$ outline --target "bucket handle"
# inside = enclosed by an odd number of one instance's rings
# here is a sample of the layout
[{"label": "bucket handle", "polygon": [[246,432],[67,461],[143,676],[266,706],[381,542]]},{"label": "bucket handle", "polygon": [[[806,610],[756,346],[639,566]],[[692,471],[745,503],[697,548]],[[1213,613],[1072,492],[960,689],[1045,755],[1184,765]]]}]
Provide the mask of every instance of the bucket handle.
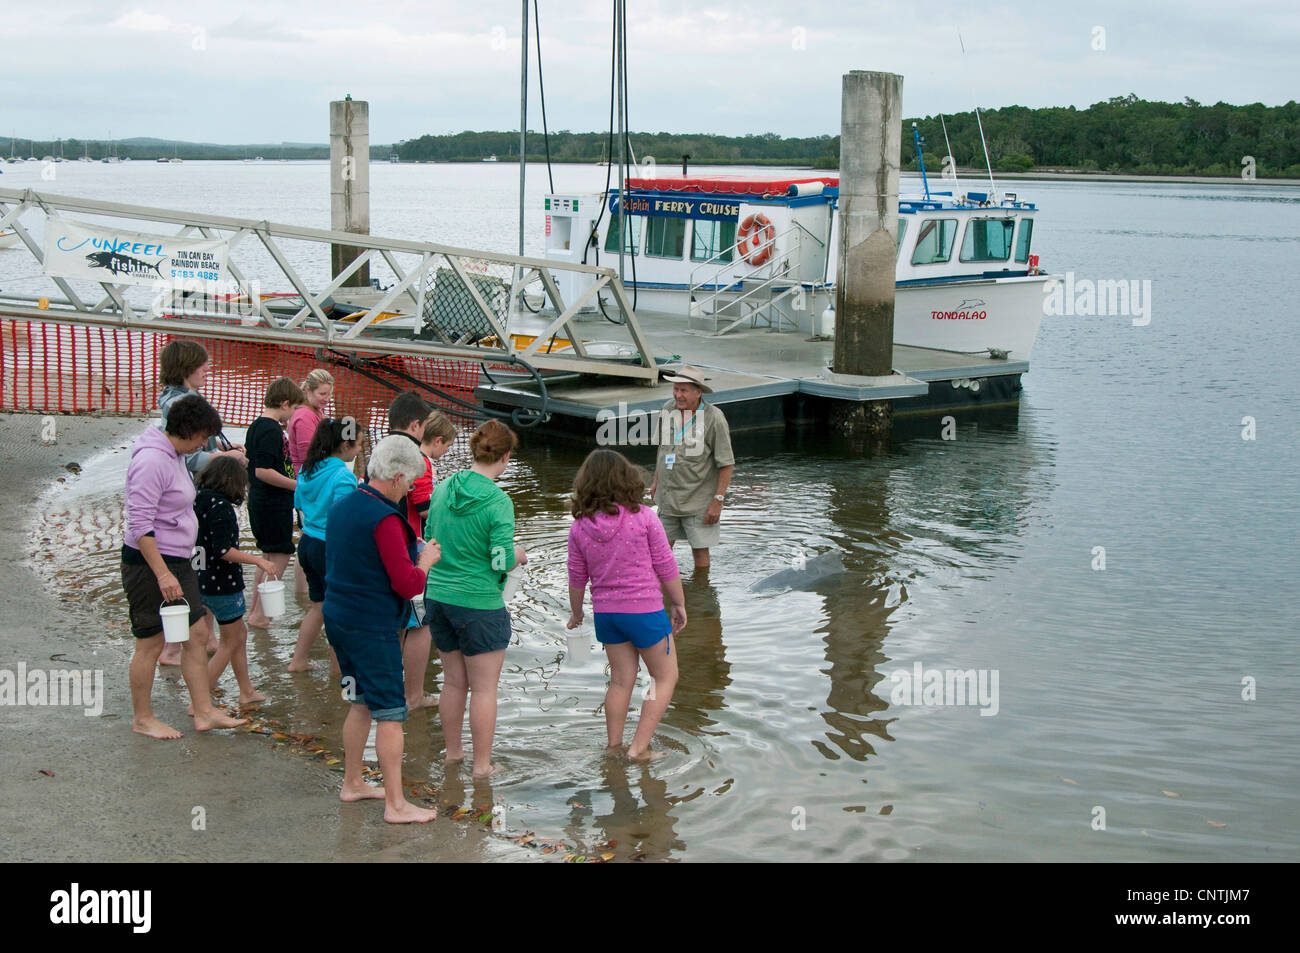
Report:
[{"label": "bucket handle", "polygon": [[188,611],[190,607],[188,601],[183,598],[178,600],[165,600],[160,604],[160,608],[166,606],[170,603],[179,603],[184,605]]}]

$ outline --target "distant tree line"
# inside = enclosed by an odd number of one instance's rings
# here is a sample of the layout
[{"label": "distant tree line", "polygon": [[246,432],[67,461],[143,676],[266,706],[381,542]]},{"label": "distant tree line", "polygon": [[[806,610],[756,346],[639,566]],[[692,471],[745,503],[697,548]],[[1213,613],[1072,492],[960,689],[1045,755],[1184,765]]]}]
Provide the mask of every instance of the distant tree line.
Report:
[{"label": "distant tree line", "polygon": [[[1293,100],[1281,106],[1180,103],[1149,102],[1130,94],[1080,109],[1073,107],[1028,108],[1014,105],[980,112],[990,159],[996,171],[1066,170],[1139,174],[1239,176],[1245,168],[1258,177],[1300,177],[1300,105]],[[643,164],[651,156],[662,169],[680,168],[682,154],[690,155],[690,164],[838,167],[840,143],[838,135],[786,138],[771,132],[741,136],[642,132],[629,134],[633,154]],[[237,145],[174,142],[149,137],[114,141],[16,141],[12,151],[21,157],[62,154],[69,161],[88,153],[94,160],[109,154],[140,159],[174,156],[191,159],[326,159],[329,144],[296,143]],[[466,132],[444,135],[427,135],[394,145],[372,145],[369,155],[378,162],[396,153],[402,161],[467,162],[495,156],[501,161],[518,161],[519,131]],[[563,163],[593,163],[619,155],[607,132],[552,132],[548,142],[539,131],[528,131],[525,152],[528,161],[550,160]],[[947,150],[939,115],[904,119],[902,161],[905,170],[916,171],[911,125],[915,121],[923,139],[926,171],[939,172]],[[961,168],[983,168],[985,160],[974,112],[943,115],[954,163]]]},{"label": "distant tree line", "polygon": [[[1300,104],[1294,101],[1272,108],[1257,103],[1238,107],[1223,102],[1205,106],[1189,98],[1180,103],[1149,102],[1130,94],[1079,110],[1073,107],[1028,108],[1015,106],[980,112],[994,170],[1066,169],[1141,174],[1239,176],[1248,166],[1257,177],[1300,177]],[[954,162],[961,167],[982,167],[985,162],[974,113],[966,112],[944,117]],[[916,119],[923,140],[927,170],[939,169],[945,152],[943,131],[939,116]],[[904,122],[904,155],[910,156],[909,168],[915,169],[910,119]]]},{"label": "distant tree line", "polygon": [[[1012,106],[980,112],[991,161],[996,171],[1051,169],[1140,174],[1237,176],[1249,165],[1256,177],[1300,177],[1300,105],[1293,101],[1281,106],[1180,103],[1148,102],[1130,94],[1084,108],[1062,107],[1031,108]],[[661,167],[671,168],[680,164],[682,154],[689,154],[691,164],[801,165],[835,169],[839,163],[839,136],[785,138],[773,133],[737,137],[659,132],[630,134],[632,149],[640,161],[651,155]],[[518,132],[469,132],[421,137],[394,147],[402,161],[477,161],[495,154],[499,160],[518,160]],[[557,162],[597,162],[609,156],[609,132],[574,133],[566,130],[550,133],[550,160]],[[955,164],[961,168],[983,167],[985,160],[974,112],[962,112],[943,116]],[[927,171],[939,171],[946,151],[940,116],[905,118],[903,125],[903,168],[917,169],[910,125],[916,121],[923,140]],[[546,158],[543,134],[530,130],[526,138],[526,156],[531,162]]]},{"label": "distant tree line", "polygon": [[[826,135],[806,138],[785,138],[773,133],[731,137],[706,134],[630,133],[631,150],[640,163],[651,157],[667,169],[680,166],[682,154],[691,155],[690,164],[743,164],[810,165],[814,158],[827,153],[832,137]],[[516,132],[464,132],[440,136],[427,135],[401,143],[397,150],[402,161],[477,161],[495,154],[499,160],[517,161],[520,135]],[[619,159],[617,138],[611,143],[608,131],[579,133],[564,130],[549,133],[549,150],[551,161],[569,163],[594,163],[613,156],[614,162]],[[526,155],[529,160],[545,160],[548,142],[541,132],[530,130],[526,137]]]}]

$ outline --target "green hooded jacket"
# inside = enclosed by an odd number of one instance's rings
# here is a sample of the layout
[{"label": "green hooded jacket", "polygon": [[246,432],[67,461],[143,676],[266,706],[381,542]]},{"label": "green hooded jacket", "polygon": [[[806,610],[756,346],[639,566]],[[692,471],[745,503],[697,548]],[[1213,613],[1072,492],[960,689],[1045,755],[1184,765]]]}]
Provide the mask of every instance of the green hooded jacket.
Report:
[{"label": "green hooded jacket", "polygon": [[441,549],[441,557],[428,574],[426,592],[427,598],[461,607],[490,610],[504,608],[502,591],[507,572],[515,566],[514,537],[514,508],[509,496],[488,478],[471,470],[463,470],[437,485],[431,500],[424,535],[427,540],[436,540]]}]

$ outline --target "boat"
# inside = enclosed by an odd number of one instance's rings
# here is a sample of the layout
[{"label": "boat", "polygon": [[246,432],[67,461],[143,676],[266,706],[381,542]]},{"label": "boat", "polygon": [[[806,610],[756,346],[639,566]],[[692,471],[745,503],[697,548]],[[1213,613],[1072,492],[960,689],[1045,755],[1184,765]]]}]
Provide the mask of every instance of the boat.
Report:
[{"label": "boat", "polygon": [[0,230],[0,248],[4,248],[17,245],[19,241],[19,236],[14,230]]},{"label": "boat", "polygon": [[[838,175],[681,176],[626,179],[628,237],[624,242],[624,285],[636,298],[636,310],[687,316],[693,329],[720,334],[755,325],[815,336],[832,334],[839,233]],[[1012,194],[987,191],[931,192],[927,186],[923,194],[899,196],[893,341],[900,345],[1029,361],[1043,313],[1044,286],[1053,278],[1041,273],[1031,247],[1037,207]],[[546,194],[546,257],[556,260],[618,267],[619,191],[612,188],[604,194]],[[575,301],[594,280],[577,272],[565,272],[559,288],[566,303]],[[608,311],[606,300],[594,303]],[[594,247],[585,239],[595,233]]]},{"label": "boat", "polygon": [[481,160],[483,162],[497,162],[499,161],[496,155],[493,154],[487,157],[486,157]]}]

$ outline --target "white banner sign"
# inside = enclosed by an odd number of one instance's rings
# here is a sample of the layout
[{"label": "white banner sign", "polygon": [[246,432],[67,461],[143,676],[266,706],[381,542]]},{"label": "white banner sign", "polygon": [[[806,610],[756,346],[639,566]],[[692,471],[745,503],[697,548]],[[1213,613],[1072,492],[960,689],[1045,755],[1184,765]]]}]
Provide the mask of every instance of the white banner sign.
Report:
[{"label": "white banner sign", "polygon": [[229,242],[225,240],[192,239],[185,237],[151,235],[50,217],[47,221],[44,239],[44,274],[67,278],[80,278],[116,284],[130,284],[212,291],[232,286],[228,269]]}]

